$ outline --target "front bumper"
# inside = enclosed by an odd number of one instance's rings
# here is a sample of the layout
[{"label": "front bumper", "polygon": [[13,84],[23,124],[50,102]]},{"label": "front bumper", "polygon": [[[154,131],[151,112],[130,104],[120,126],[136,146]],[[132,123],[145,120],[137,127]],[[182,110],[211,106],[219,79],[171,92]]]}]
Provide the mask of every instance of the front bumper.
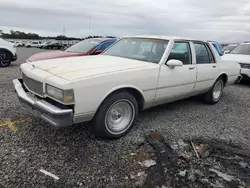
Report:
[{"label": "front bumper", "polygon": [[241,68],[241,74],[243,77],[243,79],[250,79],[250,69],[247,69]]},{"label": "front bumper", "polygon": [[12,61],[16,61],[17,59],[17,55],[16,53],[13,57],[12,55]]},{"label": "front bumper", "polygon": [[19,79],[14,79],[13,82],[20,103],[24,109],[25,109],[30,113],[36,116],[41,118],[52,125],[56,127],[63,127],[68,126],[73,124],[73,110],[71,109],[62,109],[55,106],[42,99],[39,99],[28,94],[23,87],[23,86]]}]

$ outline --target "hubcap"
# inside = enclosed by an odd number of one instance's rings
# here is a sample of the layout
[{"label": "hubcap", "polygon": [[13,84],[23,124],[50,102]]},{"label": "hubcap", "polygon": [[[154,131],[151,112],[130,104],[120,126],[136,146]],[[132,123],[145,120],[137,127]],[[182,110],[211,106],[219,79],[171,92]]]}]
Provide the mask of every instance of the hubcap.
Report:
[{"label": "hubcap", "polygon": [[135,109],[133,105],[130,101],[123,99],[122,100],[116,101],[108,110],[105,117],[105,124],[107,129],[113,134],[120,134],[126,131],[131,125],[134,119],[135,115]]},{"label": "hubcap", "polygon": [[219,99],[221,96],[222,92],[222,88],[223,86],[221,81],[218,81],[215,85],[213,91],[213,96],[214,100],[219,100]]},{"label": "hubcap", "polygon": [[4,53],[0,53],[0,63],[3,67],[4,66],[8,65],[9,61],[8,55]]}]

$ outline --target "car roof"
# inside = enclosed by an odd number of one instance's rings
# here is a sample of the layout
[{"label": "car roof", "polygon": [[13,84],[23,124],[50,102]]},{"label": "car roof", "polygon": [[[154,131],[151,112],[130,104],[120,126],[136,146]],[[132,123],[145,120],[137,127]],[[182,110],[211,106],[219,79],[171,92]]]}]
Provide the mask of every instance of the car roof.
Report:
[{"label": "car roof", "polygon": [[111,39],[116,40],[118,39],[115,38],[90,38],[86,39],[83,40],[87,40],[89,39],[92,40],[90,39],[103,41],[109,40],[113,40]]},{"label": "car roof", "polygon": [[200,40],[186,37],[173,36],[169,36],[153,35],[139,35],[135,36],[126,36],[121,38],[144,38],[155,39],[170,40],[186,40],[193,41],[208,42],[204,40]]}]

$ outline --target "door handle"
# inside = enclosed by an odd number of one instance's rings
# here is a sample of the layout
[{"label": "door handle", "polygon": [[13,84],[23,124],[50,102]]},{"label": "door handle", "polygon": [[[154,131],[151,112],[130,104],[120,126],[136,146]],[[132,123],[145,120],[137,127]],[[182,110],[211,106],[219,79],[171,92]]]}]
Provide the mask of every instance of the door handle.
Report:
[{"label": "door handle", "polygon": [[214,65],[211,67],[215,68],[218,66]]},{"label": "door handle", "polygon": [[195,69],[194,65],[193,67],[189,67],[190,71],[191,70]]}]

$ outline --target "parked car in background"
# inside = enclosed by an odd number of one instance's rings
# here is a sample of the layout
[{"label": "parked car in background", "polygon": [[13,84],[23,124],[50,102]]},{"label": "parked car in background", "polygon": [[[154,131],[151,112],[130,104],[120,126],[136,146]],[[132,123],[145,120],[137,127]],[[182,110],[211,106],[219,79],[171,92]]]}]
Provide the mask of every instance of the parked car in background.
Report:
[{"label": "parked car in background", "polygon": [[91,39],[87,39],[73,45],[65,49],[66,50],[59,51],[43,52],[35,54],[30,57],[29,57],[27,61],[36,61],[50,59],[58,58],[62,58],[76,56],[96,55],[101,53],[102,52],[111,45],[118,40],[113,38],[112,39],[108,38],[93,38]]},{"label": "parked car in background", "polygon": [[44,48],[45,46],[50,44],[52,42],[49,41],[45,41],[47,42],[43,42],[37,46],[39,47],[37,48]]},{"label": "parked car in background", "polygon": [[56,42],[51,42],[51,43],[44,45],[44,47],[42,48],[47,49],[61,49],[62,47],[62,43]]},{"label": "parked car in background", "polygon": [[237,47],[238,44],[230,44],[228,45],[224,47],[223,46],[223,50],[224,54],[230,53],[233,49]]},{"label": "parked car in background", "polygon": [[8,42],[14,45],[15,43],[15,41],[11,40],[8,41]]},{"label": "parked car in background", "polygon": [[25,45],[20,41],[15,41],[14,46],[17,47],[23,47]]},{"label": "parked car in background", "polygon": [[[131,129],[139,111],[161,104],[181,99],[200,94],[203,94],[204,100],[210,104],[215,104],[221,99],[224,87],[235,82],[240,77],[240,66],[235,62],[227,62],[221,59],[216,50],[208,42],[184,38],[157,36],[137,36],[135,37],[125,37],[121,39],[101,54],[96,56],[76,57],[24,63],[20,66],[22,79],[17,79],[13,81],[20,103],[30,112],[43,119],[52,125],[58,127],[68,126],[73,124],[92,120],[92,127],[96,136],[106,138],[118,138],[124,135]],[[84,46],[86,51],[88,50],[87,46],[94,43],[92,42],[82,44],[78,43],[78,46],[72,46],[72,50],[79,52],[81,46]]]},{"label": "parked car in background", "polygon": [[212,44],[220,56],[224,55],[223,54],[222,46],[217,42],[213,41],[207,41],[210,42]]},{"label": "parked car in background", "polygon": [[25,44],[27,45],[25,45],[27,48],[32,47],[38,47],[38,45],[42,42],[38,41],[31,41],[29,42]]},{"label": "parked car in background", "polygon": [[13,44],[9,42],[4,40],[5,39],[0,38],[0,67],[6,67],[10,65],[12,61],[16,61],[17,59],[16,49]]},{"label": "parked car in background", "polygon": [[226,60],[236,61],[236,62],[240,64],[241,68],[241,74],[243,77],[243,79],[250,79],[250,42],[248,43],[242,43],[240,44],[229,53],[224,55],[223,54],[223,59]]},{"label": "parked car in background", "polygon": [[12,41],[7,41],[9,42],[15,46],[16,47],[21,47],[25,45],[21,42],[19,41],[14,41],[10,40]]}]

